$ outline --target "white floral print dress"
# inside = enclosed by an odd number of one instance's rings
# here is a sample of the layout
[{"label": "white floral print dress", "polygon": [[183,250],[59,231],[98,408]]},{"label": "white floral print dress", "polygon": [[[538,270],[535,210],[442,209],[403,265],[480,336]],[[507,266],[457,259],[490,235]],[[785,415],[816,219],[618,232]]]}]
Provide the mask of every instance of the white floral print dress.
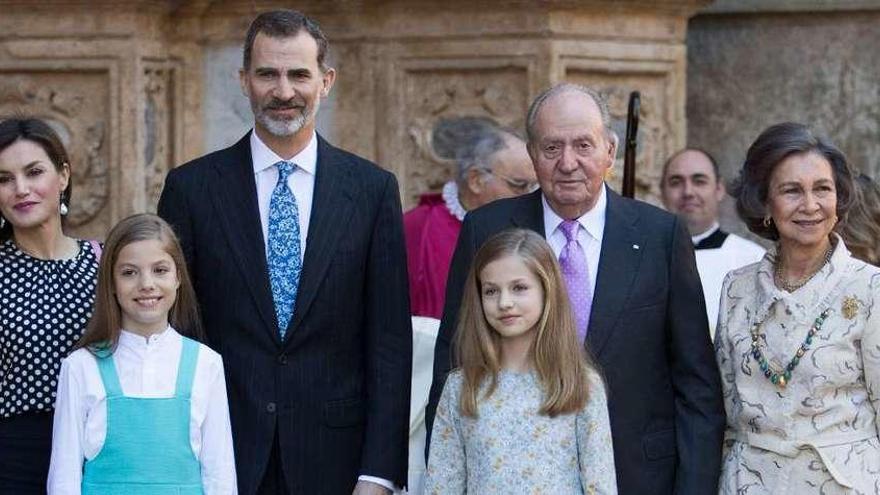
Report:
[{"label": "white floral print dress", "polygon": [[426,494],[616,494],[617,490],[610,427],[604,385],[598,375],[591,375],[590,399],[584,409],[576,414],[563,415],[552,418],[538,414],[543,395],[537,377],[532,373],[500,372],[496,391],[489,398],[478,403],[478,418],[462,417],[459,407],[459,398],[463,380],[460,371],[453,371],[448,377],[439,403],[433,428],[427,471]]}]

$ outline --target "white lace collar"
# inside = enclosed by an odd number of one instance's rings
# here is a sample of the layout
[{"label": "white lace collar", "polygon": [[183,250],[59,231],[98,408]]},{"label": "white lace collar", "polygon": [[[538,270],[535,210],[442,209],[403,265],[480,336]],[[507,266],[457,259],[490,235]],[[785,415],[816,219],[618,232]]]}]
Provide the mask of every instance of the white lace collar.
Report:
[{"label": "white lace collar", "polygon": [[446,207],[452,215],[462,222],[467,212],[459,201],[458,189],[457,185],[453,180],[444,184],[442,191],[442,197]]}]

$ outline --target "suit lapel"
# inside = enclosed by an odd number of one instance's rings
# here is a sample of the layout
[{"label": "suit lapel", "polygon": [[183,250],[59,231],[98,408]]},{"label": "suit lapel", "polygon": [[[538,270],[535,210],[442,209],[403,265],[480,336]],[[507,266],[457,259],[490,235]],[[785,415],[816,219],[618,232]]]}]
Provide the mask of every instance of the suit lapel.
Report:
[{"label": "suit lapel", "polygon": [[230,245],[234,261],[239,267],[250,291],[264,323],[263,327],[271,333],[271,337],[277,341],[279,337],[271,292],[257,197],[255,178],[250,148],[250,132],[226,152],[222,156],[226,160],[218,160],[214,165],[216,181],[213,188],[216,192],[210,196]]},{"label": "suit lapel", "polygon": [[599,356],[623,311],[633,285],[642,257],[642,238],[636,227],[638,217],[629,204],[610,189],[606,189],[608,200],[604,232],[587,342],[594,355]]},{"label": "suit lapel", "polygon": [[545,233],[542,196],[542,192],[538,190],[522,198],[518,202],[512,212],[511,218],[511,222],[514,226],[533,230],[544,237]]},{"label": "suit lapel", "polygon": [[355,191],[350,164],[344,160],[339,152],[318,135],[318,157],[312,207],[303,266],[297,296],[296,306],[287,333],[290,337],[288,343],[299,340],[303,337],[303,332],[298,329],[313,302],[343,232],[341,226],[347,225],[354,205]]}]

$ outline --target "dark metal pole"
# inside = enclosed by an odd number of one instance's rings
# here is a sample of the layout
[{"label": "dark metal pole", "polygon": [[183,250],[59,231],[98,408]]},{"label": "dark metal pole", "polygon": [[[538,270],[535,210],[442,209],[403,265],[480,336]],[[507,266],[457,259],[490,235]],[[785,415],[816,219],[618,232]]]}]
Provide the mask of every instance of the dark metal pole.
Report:
[{"label": "dark metal pole", "polygon": [[625,144],[624,165],[624,170],[622,190],[622,195],[629,198],[633,198],[635,193],[635,164],[637,141],[640,107],[640,93],[634,90],[630,95],[628,109]]}]

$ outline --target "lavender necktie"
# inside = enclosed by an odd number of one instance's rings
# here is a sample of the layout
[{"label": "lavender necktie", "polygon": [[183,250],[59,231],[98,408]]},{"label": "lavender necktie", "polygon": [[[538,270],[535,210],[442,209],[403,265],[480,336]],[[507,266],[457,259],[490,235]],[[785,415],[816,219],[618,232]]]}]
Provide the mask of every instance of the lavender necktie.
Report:
[{"label": "lavender necktie", "polygon": [[559,260],[563,276],[565,280],[574,314],[579,339],[582,343],[586,336],[591,311],[592,299],[592,293],[589,269],[584,249],[577,240],[579,225],[576,220],[567,220],[562,222],[560,228],[565,236],[566,242],[560,254]]}]

